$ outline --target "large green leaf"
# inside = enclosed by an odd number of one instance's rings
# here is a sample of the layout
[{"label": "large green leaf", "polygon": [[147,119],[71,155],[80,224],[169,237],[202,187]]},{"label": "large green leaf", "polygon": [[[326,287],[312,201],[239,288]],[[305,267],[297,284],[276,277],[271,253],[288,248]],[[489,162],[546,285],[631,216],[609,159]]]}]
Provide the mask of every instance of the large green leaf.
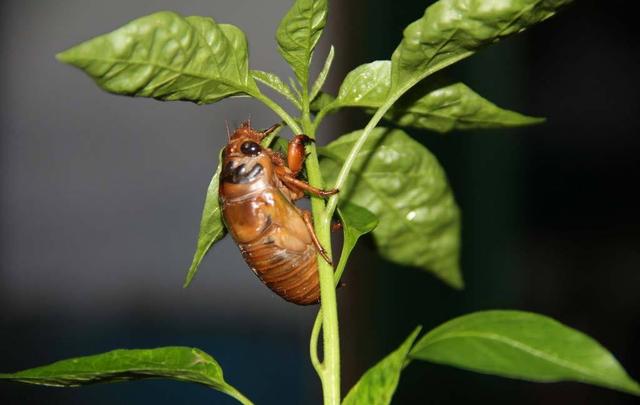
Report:
[{"label": "large green leaf", "polygon": [[431,130],[442,133],[446,133],[455,130],[486,129],[515,127],[538,124],[544,122],[543,118],[532,117],[500,108],[477,94],[463,83],[457,83],[426,92],[423,92],[420,85],[412,90],[397,102],[385,117],[397,125]]},{"label": "large green leaf", "polygon": [[187,100],[201,104],[214,102],[226,97],[242,93],[257,93],[258,89],[248,71],[248,49],[246,39],[242,31],[235,26],[216,23],[212,18],[194,16],[185,17],[173,12],[163,11],[139,18],[112,32],[89,40],[57,55],[58,59],[82,69],[95,80],[98,85],[107,91],[118,94],[156,98],[162,100]]},{"label": "large green leaf", "polygon": [[399,381],[401,373],[407,361],[407,356],[422,327],[417,327],[403,343],[400,347],[379,362],[367,371],[352,388],[343,401],[343,405],[386,405],[390,403]]},{"label": "large green leaf", "polygon": [[196,348],[182,347],[165,347],[153,349],[116,350],[100,354],[63,360],[48,365],[8,374],[0,374],[0,380],[6,380],[38,385],[58,387],[75,387],[92,384],[148,379],[168,379],[201,384],[225,393],[237,399],[243,403],[251,403],[246,398],[224,380],[222,370],[216,360],[206,353]]},{"label": "large green leaf", "polygon": [[[530,117],[511,111],[500,108],[479,95],[461,82],[440,87],[432,85],[418,85],[398,100],[385,116],[386,119],[398,125],[436,131],[442,133],[458,130],[514,127],[535,124],[545,121],[540,118]],[[330,104],[325,104],[324,108],[330,110],[346,107],[363,107],[369,110],[376,109],[384,104],[391,87],[391,61],[381,60],[359,66],[348,74],[341,86],[337,98]]]},{"label": "large green leaf", "polygon": [[374,230],[378,223],[377,217],[367,209],[352,203],[347,202],[337,209],[342,222],[343,232],[343,244],[339,262],[335,271],[335,277],[337,283],[343,272],[349,257],[357,242],[360,237]]},{"label": "large green leaf", "polygon": [[572,0],[440,0],[427,8],[423,17],[406,27],[403,40],[393,53],[392,83],[395,90],[415,82],[474,53],[481,48],[506,37],[520,32],[531,26],[552,16],[562,7],[572,2]]},{"label": "large green leaf", "polygon": [[302,87],[307,88],[309,76],[309,67],[314,49],[318,42],[326,24],[328,5],[327,0],[296,0],[280,23],[276,33],[279,52],[292,68]]},{"label": "large green leaf", "polygon": [[410,353],[413,358],[454,366],[479,372],[507,377],[544,382],[567,381],[575,381],[597,385],[640,395],[640,385],[629,377],[621,366],[611,354],[595,340],[550,318],[532,313],[516,311],[484,311],[463,316],[447,322],[431,331],[419,340]]},{"label": "large green leaf", "polygon": [[[431,272],[451,286],[461,288],[463,284],[459,266],[460,228],[460,214],[444,172],[437,160],[425,147],[400,130],[376,128],[358,153],[345,187],[341,190],[340,199],[365,207],[378,217],[379,223],[373,232],[374,239],[382,256],[396,263],[423,268]],[[326,157],[321,161],[323,175],[331,185],[353,145],[361,135],[362,131],[356,131],[339,138],[319,151]]]},{"label": "large green leaf", "polygon": [[222,166],[222,160],[223,148],[219,153],[218,164],[217,169],[212,178],[207,190],[204,207],[201,219],[199,233],[196,250],[185,280],[184,287],[188,286],[197,272],[200,264],[206,253],[208,252],[212,245],[224,237],[227,231],[222,219],[221,208],[219,202],[219,178]]}]

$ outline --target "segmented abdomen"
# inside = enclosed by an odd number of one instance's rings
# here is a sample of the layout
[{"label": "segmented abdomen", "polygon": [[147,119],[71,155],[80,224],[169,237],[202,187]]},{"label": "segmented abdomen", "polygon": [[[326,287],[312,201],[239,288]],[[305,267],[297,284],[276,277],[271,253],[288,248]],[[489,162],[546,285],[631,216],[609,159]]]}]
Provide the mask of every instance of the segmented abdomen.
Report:
[{"label": "segmented abdomen", "polygon": [[300,212],[287,197],[275,188],[268,186],[247,195],[234,198],[222,198],[223,216],[228,229],[238,245],[245,260],[255,274],[273,291],[287,301],[301,305],[309,305],[319,303],[320,291],[317,270],[317,251]]},{"label": "segmented abdomen", "polygon": [[245,260],[254,272],[261,280],[266,285],[273,291],[284,299],[299,305],[311,305],[319,302],[320,294],[315,247],[311,245],[301,252],[284,249],[275,245],[271,234],[275,232],[277,225],[272,225],[270,229],[258,240],[252,243],[238,244]]}]

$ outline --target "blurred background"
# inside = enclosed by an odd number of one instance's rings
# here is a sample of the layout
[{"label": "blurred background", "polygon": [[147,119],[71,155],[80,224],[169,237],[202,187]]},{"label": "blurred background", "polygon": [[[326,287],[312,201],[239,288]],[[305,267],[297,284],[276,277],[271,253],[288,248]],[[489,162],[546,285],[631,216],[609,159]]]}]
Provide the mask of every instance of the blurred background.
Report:
[{"label": "blurred background", "polygon": [[[149,13],[167,8],[188,15],[207,15],[245,30],[250,43],[251,67],[291,76],[275,49],[274,30],[291,3],[287,0],[263,2],[244,0],[111,0],[24,1],[6,0],[0,4],[0,309],[0,371],[14,371],[66,358],[114,349],[183,345],[200,347],[220,361],[228,381],[255,401],[264,404],[320,404],[320,386],[308,359],[308,334],[317,309],[292,306],[274,295],[246,268],[235,245],[227,238],[209,253],[190,289],[181,288],[195,245],[204,195],[225,138],[225,119],[233,126],[250,117],[255,127],[267,127],[278,119],[260,104],[247,99],[232,99],[208,106],[119,97],[102,92],[82,72],[56,62],[55,53]],[[606,2],[581,1],[558,16],[518,36],[483,51],[446,72],[501,106],[548,119],[547,124],[526,129],[449,134],[412,133],[440,157],[463,212],[463,269],[467,289],[457,293],[421,271],[395,266],[376,257],[370,240],[360,244],[343,288],[339,290],[345,392],[368,367],[397,346],[418,322],[428,329],[455,316],[482,309],[509,308],[541,312],[587,333],[610,349],[635,379],[640,378],[640,198],[636,189],[640,183],[640,108],[637,100],[640,45],[634,16],[618,0]],[[632,404],[634,397],[577,383],[535,384],[475,374],[436,365],[413,363],[401,379],[395,404],[451,404],[486,401],[496,404],[578,403],[583,404]],[[331,43],[337,48],[328,87],[333,93],[346,73],[361,63],[388,58],[400,39],[403,27],[421,16],[428,1],[361,0],[331,3],[329,25],[314,59],[321,64]],[[198,386],[162,381],[150,381],[62,390],[0,383],[0,404],[119,404],[235,403],[225,396]],[[366,116],[351,110],[329,119],[322,129],[324,140],[362,126]]]}]

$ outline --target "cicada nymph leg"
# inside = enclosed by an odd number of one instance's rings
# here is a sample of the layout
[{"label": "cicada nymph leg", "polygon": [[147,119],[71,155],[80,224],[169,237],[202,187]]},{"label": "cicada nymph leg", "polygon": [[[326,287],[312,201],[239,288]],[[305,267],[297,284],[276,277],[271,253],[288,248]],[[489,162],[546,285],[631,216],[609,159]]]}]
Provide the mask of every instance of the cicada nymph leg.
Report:
[{"label": "cicada nymph leg", "polygon": [[313,142],[313,139],[301,134],[296,136],[289,142],[287,156],[287,161],[285,166],[283,159],[275,153],[272,157],[272,161],[276,167],[276,173],[281,182],[296,196],[300,195],[301,190],[315,196],[324,198],[337,193],[338,189],[325,190],[312,186],[306,182],[297,178],[297,176],[302,169],[305,158],[305,143]]},{"label": "cicada nymph leg", "polygon": [[333,264],[326,251],[322,246],[319,241],[315,232],[311,215],[311,212],[307,210],[301,210],[302,216],[306,226],[310,233],[313,242],[316,248],[322,257],[333,267]]},{"label": "cicada nymph leg", "polygon": [[293,176],[296,177],[302,169],[304,161],[306,157],[305,144],[316,141],[304,134],[300,134],[295,136],[288,144],[287,159],[287,165],[291,171]]},{"label": "cicada nymph leg", "polygon": [[[312,195],[325,198],[339,192],[335,189],[329,190],[325,190],[312,186],[308,183],[296,177],[302,169],[305,157],[305,143],[314,141],[306,135],[297,135],[289,142],[287,154],[287,161],[285,165],[283,160],[277,155],[273,155],[272,160],[276,168],[275,173],[290,196],[294,200],[304,197],[304,191]],[[322,246],[318,239],[314,229],[311,214],[308,210],[303,210],[299,209],[300,212],[314,244],[319,253],[328,263],[333,265],[326,251]]]},{"label": "cicada nymph leg", "polygon": [[328,197],[337,193],[338,193],[338,189],[325,190],[312,186],[306,182],[298,179],[292,176],[291,174],[285,173],[279,177],[282,182],[288,187],[305,191],[312,195],[319,197]]}]

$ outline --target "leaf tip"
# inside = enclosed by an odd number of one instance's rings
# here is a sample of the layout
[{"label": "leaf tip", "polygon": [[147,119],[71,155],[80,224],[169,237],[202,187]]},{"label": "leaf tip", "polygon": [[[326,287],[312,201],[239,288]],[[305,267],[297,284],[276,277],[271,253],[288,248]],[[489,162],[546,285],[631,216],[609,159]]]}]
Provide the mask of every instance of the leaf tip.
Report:
[{"label": "leaf tip", "polygon": [[465,283],[461,276],[459,279],[454,282],[451,283],[451,285],[455,290],[460,291],[461,291],[465,289]]},{"label": "leaf tip", "polygon": [[[640,384],[630,377],[628,377],[629,381],[628,382],[622,389],[623,391],[632,395],[639,396],[640,396]],[[618,389],[615,387],[610,387],[613,389]]]},{"label": "leaf tip", "polygon": [[457,291],[461,291],[465,289],[465,283],[459,270],[451,274],[447,274],[446,277],[436,273],[436,276],[447,285]]},{"label": "leaf tip", "polygon": [[419,335],[423,328],[424,327],[420,324],[415,327],[410,336],[412,339],[413,341]]},{"label": "leaf tip", "polygon": [[67,49],[67,50],[60,52],[55,55],[55,57],[58,61],[63,63],[70,64],[72,63],[72,60],[71,49]]},{"label": "leaf tip", "polygon": [[183,288],[188,288],[190,285],[193,279],[198,271],[200,263],[203,257],[199,257],[197,251],[194,256],[193,260],[187,272],[184,283],[183,284]]},{"label": "leaf tip", "polygon": [[526,116],[522,116],[523,120],[522,121],[522,125],[526,126],[533,125],[539,125],[543,124],[547,122],[547,118],[545,117]]},{"label": "leaf tip", "polygon": [[185,289],[189,287],[197,271],[197,265],[194,267],[193,263],[189,269],[182,287]]}]

